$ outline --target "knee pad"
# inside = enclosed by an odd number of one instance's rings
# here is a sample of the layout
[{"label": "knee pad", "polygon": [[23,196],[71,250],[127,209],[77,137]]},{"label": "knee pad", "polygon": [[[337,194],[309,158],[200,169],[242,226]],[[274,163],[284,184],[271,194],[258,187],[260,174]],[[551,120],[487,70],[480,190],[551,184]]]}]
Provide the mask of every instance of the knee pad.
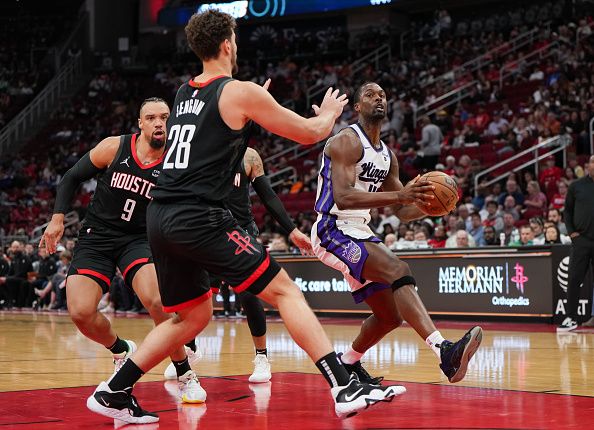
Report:
[{"label": "knee pad", "polygon": [[415,277],[410,276],[409,274],[398,279],[391,284],[392,290],[394,291],[406,285],[411,285],[416,286],[416,282],[414,278]]}]

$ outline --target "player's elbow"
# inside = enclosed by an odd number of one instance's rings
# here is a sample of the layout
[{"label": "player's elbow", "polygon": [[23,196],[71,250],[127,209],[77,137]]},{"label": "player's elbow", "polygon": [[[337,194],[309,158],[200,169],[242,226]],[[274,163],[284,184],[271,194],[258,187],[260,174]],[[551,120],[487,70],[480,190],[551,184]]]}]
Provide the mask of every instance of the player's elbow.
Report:
[{"label": "player's elbow", "polygon": [[339,194],[335,193],[334,197],[335,203],[338,209],[341,210],[345,210],[352,209],[351,202],[349,198],[348,194]]}]

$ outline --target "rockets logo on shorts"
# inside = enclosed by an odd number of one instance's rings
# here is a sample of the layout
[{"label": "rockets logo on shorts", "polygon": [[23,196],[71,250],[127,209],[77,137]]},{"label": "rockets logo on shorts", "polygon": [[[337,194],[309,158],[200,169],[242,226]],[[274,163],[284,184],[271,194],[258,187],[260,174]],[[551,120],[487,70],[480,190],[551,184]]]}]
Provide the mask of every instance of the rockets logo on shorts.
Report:
[{"label": "rockets logo on shorts", "polygon": [[252,250],[261,253],[251,242],[251,238],[249,235],[243,236],[236,230],[230,232],[232,233],[227,232],[228,237],[228,241],[234,241],[238,246],[235,251],[235,255],[239,255],[243,252],[246,252],[250,254],[253,254]]}]

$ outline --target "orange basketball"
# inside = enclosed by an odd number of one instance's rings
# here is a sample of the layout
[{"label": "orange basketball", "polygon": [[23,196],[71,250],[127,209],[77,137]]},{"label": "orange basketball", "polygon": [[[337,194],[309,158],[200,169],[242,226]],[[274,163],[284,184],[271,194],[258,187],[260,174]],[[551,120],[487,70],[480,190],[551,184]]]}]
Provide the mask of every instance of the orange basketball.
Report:
[{"label": "orange basketball", "polygon": [[418,180],[426,180],[436,187],[434,191],[435,198],[431,201],[429,206],[418,206],[425,214],[432,216],[442,216],[450,212],[455,208],[459,198],[458,189],[455,180],[445,173],[440,171],[432,171],[420,176]]}]

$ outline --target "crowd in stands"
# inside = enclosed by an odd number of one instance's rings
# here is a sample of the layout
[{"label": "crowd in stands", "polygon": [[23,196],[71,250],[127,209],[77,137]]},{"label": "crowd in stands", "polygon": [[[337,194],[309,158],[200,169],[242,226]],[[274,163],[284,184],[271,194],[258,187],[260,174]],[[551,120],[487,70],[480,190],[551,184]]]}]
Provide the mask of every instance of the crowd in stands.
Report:
[{"label": "crowd in stands", "polygon": [[[7,12],[4,8],[11,9],[12,5],[1,5],[0,10],[0,38],[2,42],[0,46],[0,128],[7,124],[20,110],[26,106],[51,78],[54,72],[54,66],[51,48],[66,36],[74,24],[77,7],[63,13],[56,11],[47,13],[28,9],[24,6],[16,11]],[[77,3],[71,0],[71,4]]]}]

